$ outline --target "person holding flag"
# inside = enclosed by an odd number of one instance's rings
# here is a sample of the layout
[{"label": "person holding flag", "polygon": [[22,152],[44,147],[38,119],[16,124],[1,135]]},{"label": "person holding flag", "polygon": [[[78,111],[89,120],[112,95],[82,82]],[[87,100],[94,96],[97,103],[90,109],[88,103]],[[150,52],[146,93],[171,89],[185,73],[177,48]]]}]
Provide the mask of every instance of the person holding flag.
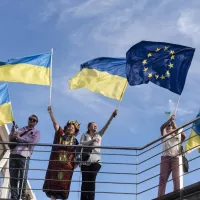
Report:
[{"label": "person holding flag", "polygon": [[53,113],[51,106],[49,106],[48,109],[49,114],[53,123],[54,129],[55,129],[54,144],[62,144],[62,146],[56,147],[56,146],[52,148],[52,151],[50,156],[49,163],[43,187],[43,191],[45,192],[47,197],[51,198],[51,200],[60,199],[68,199],[70,188],[71,181],[74,169],[75,169],[76,153],[76,148],[69,146],[72,145],[78,145],[78,141],[76,137],[79,132],[80,125],[77,121],[71,120],[68,121],[63,130],[62,128],[61,128],[56,119]]},{"label": "person holding flag", "polygon": [[[35,127],[37,125],[38,121],[38,117],[35,115],[31,115],[28,119],[28,125],[18,129],[16,125],[13,125],[11,132],[9,136],[10,141],[16,143],[16,145],[9,145],[10,149],[11,147],[11,152],[9,162],[10,179],[11,193],[11,198],[12,200],[25,199],[26,186],[27,182],[27,177],[29,166],[30,157],[31,157],[34,147],[33,145],[28,145],[29,142],[30,143],[35,143],[39,142],[40,138],[40,131],[36,130]],[[21,145],[21,143],[26,143],[27,145]],[[19,191],[18,193],[18,189],[19,187]]]},{"label": "person holding flag", "polygon": [[80,144],[87,146],[91,146],[91,148],[83,148],[82,153],[81,159],[82,161],[81,165],[82,177],[81,198],[81,200],[94,200],[95,198],[95,183],[97,174],[99,171],[101,167],[100,149],[94,147],[97,147],[101,145],[101,141],[103,136],[109,125],[118,112],[116,109],[112,114],[110,118],[102,129],[99,132],[98,129],[97,125],[94,121],[89,123],[87,128],[88,128],[87,132],[82,135],[80,140]]},{"label": "person holding flag", "polygon": [[[40,138],[40,132],[34,128],[38,122],[38,117],[35,115],[31,115],[28,120],[28,125],[18,129],[15,124],[12,109],[11,102],[8,91],[8,85],[3,83],[0,87],[0,125],[8,124],[13,122],[13,126],[11,132],[9,136],[10,142],[15,142],[15,144],[9,144],[11,151],[9,161],[10,182],[11,192],[11,200],[25,199],[26,186],[27,182],[27,175],[29,167],[29,163],[30,157],[33,151],[34,147],[33,145],[28,145],[28,143],[37,143]],[[22,145],[23,142],[27,145]]]},{"label": "person holding flag", "polygon": [[[162,153],[160,167],[160,176],[159,180],[158,197],[159,197],[165,194],[166,184],[170,174],[172,171],[172,177],[174,185],[174,191],[180,189],[179,160],[179,153],[180,155],[179,146],[179,141],[178,134],[175,132],[168,136],[164,138],[163,137],[162,146],[163,150]],[[164,123],[160,129],[162,137],[171,132],[175,129],[177,128],[175,121],[175,115],[172,115],[169,120]],[[184,141],[186,137],[185,133],[183,131],[181,134],[181,140]]]}]

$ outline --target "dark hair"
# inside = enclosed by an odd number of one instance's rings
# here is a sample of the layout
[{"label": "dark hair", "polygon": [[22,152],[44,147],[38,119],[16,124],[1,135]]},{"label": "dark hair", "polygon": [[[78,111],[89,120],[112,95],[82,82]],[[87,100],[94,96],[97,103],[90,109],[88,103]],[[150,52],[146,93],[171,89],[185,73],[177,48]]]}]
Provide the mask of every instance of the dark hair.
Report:
[{"label": "dark hair", "polygon": [[36,118],[38,123],[38,121],[39,121],[37,116],[34,114],[31,115],[31,116]]},{"label": "dark hair", "polygon": [[87,132],[85,133],[89,134],[89,128],[91,124],[95,123],[96,122],[89,122],[87,126]]},{"label": "dark hair", "polygon": [[75,125],[70,123],[67,123],[64,127],[64,134],[66,130],[70,125],[73,125],[75,129],[75,136],[77,136],[79,132],[79,128],[78,130]]}]

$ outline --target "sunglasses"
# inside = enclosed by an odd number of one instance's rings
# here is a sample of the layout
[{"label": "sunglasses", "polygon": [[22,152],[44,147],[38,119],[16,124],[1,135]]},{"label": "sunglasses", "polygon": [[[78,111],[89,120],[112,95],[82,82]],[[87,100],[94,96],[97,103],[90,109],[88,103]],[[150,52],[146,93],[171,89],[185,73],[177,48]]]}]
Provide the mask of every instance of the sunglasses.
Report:
[{"label": "sunglasses", "polygon": [[29,117],[29,121],[33,122],[37,122],[39,121],[31,117]]}]

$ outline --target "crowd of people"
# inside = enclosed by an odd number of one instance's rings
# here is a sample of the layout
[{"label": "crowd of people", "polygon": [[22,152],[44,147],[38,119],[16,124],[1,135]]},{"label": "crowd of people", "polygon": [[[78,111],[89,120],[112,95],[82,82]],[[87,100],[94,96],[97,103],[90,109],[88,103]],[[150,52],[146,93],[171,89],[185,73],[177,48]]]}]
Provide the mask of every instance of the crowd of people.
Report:
[{"label": "crowd of people", "polygon": [[[60,144],[52,147],[51,153],[43,187],[43,191],[47,194],[45,195],[52,200],[59,199],[67,200],[68,199],[71,181],[74,169],[78,166],[80,166],[82,177],[81,195],[80,200],[95,200],[95,183],[97,175],[101,167],[101,155],[100,148],[102,139],[103,136],[115,116],[119,113],[116,109],[112,114],[110,118],[102,129],[98,131],[98,125],[94,122],[88,123],[87,132],[81,135],[80,143],[76,137],[79,132],[80,125],[77,121],[71,120],[67,122],[64,128],[61,127],[57,121],[50,106],[47,108],[52,121],[55,132],[53,144]],[[18,129],[16,125],[13,125],[10,136],[10,141],[16,143],[16,145],[10,144],[11,153],[10,156],[10,175],[11,199],[16,200],[21,199],[25,199],[25,193],[27,181],[27,177],[29,166],[29,161],[33,151],[34,145],[23,145],[20,143],[37,143],[40,139],[40,132],[34,128],[38,122],[38,117],[35,115],[31,115],[28,119],[28,125],[19,129]],[[162,146],[163,144],[163,152],[161,157],[159,185],[158,192],[158,197],[164,195],[167,181],[171,172],[172,172],[172,176],[174,185],[174,190],[180,189],[179,166],[179,160],[178,156],[180,151],[178,145],[179,141],[176,131],[163,139]],[[170,133],[176,128],[175,115],[172,115],[170,119],[161,126],[161,135],[163,136]],[[181,135],[182,141],[185,139],[186,135],[182,131]]]}]

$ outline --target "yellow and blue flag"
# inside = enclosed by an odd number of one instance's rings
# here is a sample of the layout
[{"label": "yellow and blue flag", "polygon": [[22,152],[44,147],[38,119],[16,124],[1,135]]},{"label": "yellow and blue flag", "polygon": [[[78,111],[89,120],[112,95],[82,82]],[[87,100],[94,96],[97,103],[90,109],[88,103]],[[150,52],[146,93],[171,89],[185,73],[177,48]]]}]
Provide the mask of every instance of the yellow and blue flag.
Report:
[{"label": "yellow and blue flag", "polygon": [[171,117],[172,115],[172,113],[170,112],[165,112],[165,115],[168,115],[166,116]]},{"label": "yellow and blue flag", "polygon": [[185,82],[188,71],[191,64],[195,49],[190,47],[175,44],[159,42],[142,41],[131,47],[127,52],[126,55],[127,62],[126,67],[127,80],[131,86],[150,83],[149,81],[159,86],[167,89],[175,93],[180,95],[184,87]]},{"label": "yellow and blue flag", "polygon": [[81,65],[81,69],[79,73],[69,81],[69,85],[70,89],[73,89],[86,88],[93,92],[99,93],[110,98],[121,100],[127,84],[126,71],[125,73],[126,65],[126,59],[124,58],[117,58],[101,57],[89,61],[84,63]]},{"label": "yellow and blue flag", "polygon": [[46,85],[50,85],[50,70],[51,54],[49,53],[44,53],[46,54],[41,54],[27,57],[10,59],[6,62],[0,62],[0,81],[11,82],[19,82],[29,84]]},{"label": "yellow and blue flag", "polygon": [[8,91],[8,86],[7,84],[3,84],[1,85],[0,86],[0,126],[4,125],[5,124],[12,123],[14,120],[13,116],[12,111],[11,103]]},{"label": "yellow and blue flag", "polygon": [[[198,120],[193,123],[193,127],[191,129],[191,133],[186,143],[185,151],[188,153],[197,148],[199,148],[200,150],[200,120]],[[200,111],[199,114],[195,117],[200,117]]]}]

